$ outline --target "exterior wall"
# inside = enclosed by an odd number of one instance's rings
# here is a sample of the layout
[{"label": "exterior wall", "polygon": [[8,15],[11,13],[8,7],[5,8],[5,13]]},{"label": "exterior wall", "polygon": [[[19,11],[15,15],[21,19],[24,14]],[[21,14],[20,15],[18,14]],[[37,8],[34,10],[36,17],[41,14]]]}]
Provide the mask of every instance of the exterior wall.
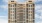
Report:
[{"label": "exterior wall", "polygon": [[34,7],[35,9],[34,3],[30,2],[26,2],[26,5],[25,3],[23,4],[18,4],[15,2],[9,2],[8,5],[8,23],[34,23],[35,19],[34,21],[35,17],[34,19]]}]

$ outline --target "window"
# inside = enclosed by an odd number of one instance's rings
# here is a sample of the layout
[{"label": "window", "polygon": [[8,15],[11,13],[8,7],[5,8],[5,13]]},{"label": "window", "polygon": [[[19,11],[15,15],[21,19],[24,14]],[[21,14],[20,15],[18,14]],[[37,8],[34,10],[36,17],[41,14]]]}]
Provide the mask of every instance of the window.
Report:
[{"label": "window", "polygon": [[12,14],[9,15],[12,16]]},{"label": "window", "polygon": [[7,5],[10,7],[10,4]]},{"label": "window", "polygon": [[14,2],[14,0],[11,0],[11,2]]},{"label": "window", "polygon": [[10,13],[8,16],[9,20],[10,18]]},{"label": "window", "polygon": [[28,20],[28,8],[26,8],[27,18]]},{"label": "window", "polygon": [[27,12],[30,13],[30,11]]},{"label": "window", "polygon": [[9,9],[12,10],[12,8]]},{"label": "window", "polygon": [[32,8],[32,3],[31,6]]},{"label": "window", "polygon": [[33,8],[35,6],[33,3]]},{"label": "window", "polygon": [[15,21],[16,23],[16,20]]},{"label": "window", "polygon": [[33,21],[34,23],[34,20]]},{"label": "window", "polygon": [[32,8],[32,4],[28,4],[30,5],[28,6]]},{"label": "window", "polygon": [[11,6],[12,8],[12,3]]},{"label": "window", "polygon": [[11,4],[11,7],[16,7],[16,4]]},{"label": "window", "polygon": [[27,9],[30,10],[30,8]]},{"label": "window", "polygon": [[32,17],[32,14],[31,15]]},{"label": "window", "polygon": [[23,17],[24,18],[25,18],[24,14]]},{"label": "window", "polygon": [[10,1],[13,2],[15,1]]},{"label": "window", "polygon": [[16,3],[15,6],[16,8]]},{"label": "window", "polygon": [[11,4],[11,7],[14,7],[14,4]]},{"label": "window", "polygon": [[28,20],[28,16],[27,14],[27,18]]},{"label": "window", "polygon": [[12,11],[9,12],[12,13]]},{"label": "window", "polygon": [[24,21],[24,23],[25,23],[25,22]]},{"label": "window", "polygon": [[33,1],[28,1],[31,2]]},{"label": "window", "polygon": [[12,12],[15,13],[15,11]]},{"label": "window", "polygon": [[30,8],[30,5],[29,6]]},{"label": "window", "polygon": [[12,19],[12,16],[9,18]]},{"label": "window", "polygon": [[30,12],[33,13],[33,11]]},{"label": "window", "polygon": [[33,15],[35,11],[33,7]]},{"label": "window", "polygon": [[9,22],[11,21],[9,20],[8,20]]},{"label": "window", "polygon": [[16,7],[15,9],[15,20],[16,18]]},{"label": "window", "polygon": [[27,15],[30,16],[30,14]]},{"label": "window", "polygon": [[15,8],[12,9],[15,10]]},{"label": "window", "polygon": [[28,8],[26,8],[26,12],[28,12]]},{"label": "window", "polygon": [[28,4],[25,5],[28,7]]},{"label": "window", "polygon": [[28,20],[27,21],[28,23]]},{"label": "window", "polygon": [[14,7],[14,3],[12,6]]},{"label": "window", "polygon": [[10,7],[8,10],[10,14]]}]

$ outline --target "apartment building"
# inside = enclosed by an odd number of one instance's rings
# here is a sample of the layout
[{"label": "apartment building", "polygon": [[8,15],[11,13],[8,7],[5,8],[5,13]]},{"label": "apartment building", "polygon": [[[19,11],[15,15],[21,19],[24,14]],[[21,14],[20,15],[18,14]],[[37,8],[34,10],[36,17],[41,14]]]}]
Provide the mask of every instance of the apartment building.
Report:
[{"label": "apartment building", "polygon": [[23,3],[19,3],[14,0],[9,0],[8,3],[8,23],[35,23],[35,15],[34,14],[35,10],[34,12],[35,8],[35,5],[33,1],[31,0],[27,1]]}]

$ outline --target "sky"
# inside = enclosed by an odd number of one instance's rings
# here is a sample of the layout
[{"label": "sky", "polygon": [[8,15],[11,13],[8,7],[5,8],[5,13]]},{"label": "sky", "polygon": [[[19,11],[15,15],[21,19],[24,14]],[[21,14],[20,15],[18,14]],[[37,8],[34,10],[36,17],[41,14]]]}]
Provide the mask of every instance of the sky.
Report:
[{"label": "sky", "polygon": [[[8,23],[8,0],[0,0],[0,23]],[[42,23],[42,0],[35,0],[35,23]],[[25,0],[18,0],[23,2]]]}]

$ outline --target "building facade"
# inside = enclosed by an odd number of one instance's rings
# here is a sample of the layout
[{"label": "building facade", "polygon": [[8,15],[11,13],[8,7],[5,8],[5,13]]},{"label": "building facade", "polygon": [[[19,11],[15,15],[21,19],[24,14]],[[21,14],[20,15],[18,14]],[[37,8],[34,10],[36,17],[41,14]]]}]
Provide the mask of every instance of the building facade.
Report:
[{"label": "building facade", "polygon": [[34,23],[35,21],[34,12],[35,4],[31,1],[33,0],[30,0],[24,3],[17,3],[16,1],[10,0],[9,0],[8,5],[8,23]]}]

